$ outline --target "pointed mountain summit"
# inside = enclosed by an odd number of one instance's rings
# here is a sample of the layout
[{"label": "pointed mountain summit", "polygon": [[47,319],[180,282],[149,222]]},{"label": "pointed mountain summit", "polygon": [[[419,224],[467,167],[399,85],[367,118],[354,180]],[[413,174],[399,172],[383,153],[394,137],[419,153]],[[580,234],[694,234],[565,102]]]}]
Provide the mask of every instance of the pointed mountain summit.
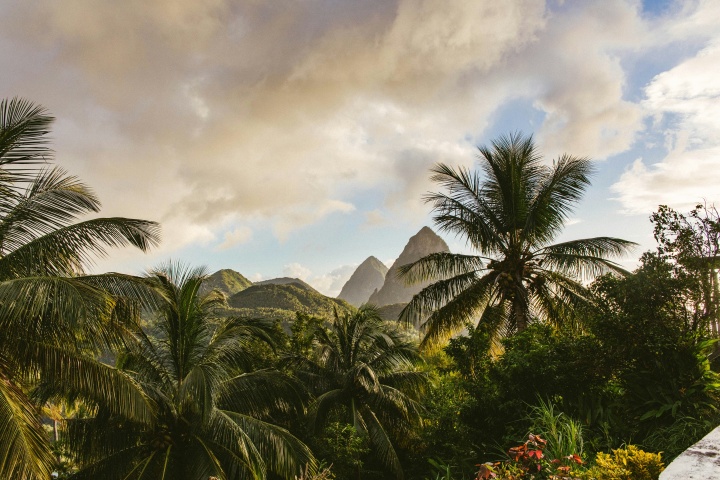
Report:
[{"label": "pointed mountain summit", "polygon": [[387,272],[383,286],[371,295],[368,302],[377,306],[382,306],[409,302],[414,295],[432,282],[428,282],[410,285],[406,285],[403,280],[398,278],[398,271],[399,267],[413,262],[432,253],[443,252],[450,252],[446,242],[428,227],[423,227],[418,233],[411,238],[398,258]]},{"label": "pointed mountain summit", "polygon": [[345,284],[337,298],[344,300],[354,306],[358,307],[367,301],[372,293],[383,286],[388,268],[379,260],[375,256],[370,256],[364,262],[359,265],[350,278]]}]

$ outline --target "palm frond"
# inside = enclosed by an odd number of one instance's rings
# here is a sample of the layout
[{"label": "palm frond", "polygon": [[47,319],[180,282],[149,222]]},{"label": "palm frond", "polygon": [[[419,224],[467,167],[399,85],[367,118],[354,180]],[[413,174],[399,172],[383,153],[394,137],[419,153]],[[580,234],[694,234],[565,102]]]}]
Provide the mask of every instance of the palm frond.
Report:
[{"label": "palm frond", "polygon": [[[49,162],[52,158],[52,151],[48,147],[49,141],[46,135],[49,133],[51,124],[55,119],[42,107],[24,99],[14,98],[10,100],[5,99],[0,102],[0,168],[5,169],[9,166],[26,165]],[[18,169],[19,173],[30,173],[26,170]]]},{"label": "palm frond", "polygon": [[285,429],[249,416],[243,415],[235,412],[225,411],[224,414],[235,422],[248,436],[256,447],[266,465],[268,470],[280,475],[284,478],[291,478],[295,475],[299,475],[305,465],[310,465],[315,470],[316,462],[311,450]]},{"label": "palm frond", "polygon": [[308,397],[301,385],[281,372],[273,370],[258,370],[240,375],[224,380],[217,388],[217,402],[220,408],[254,416],[260,418],[267,416],[270,412],[301,413]]},{"label": "palm frond", "polygon": [[18,386],[6,376],[4,369],[0,369],[0,478],[20,478],[32,480],[39,480],[49,478],[54,460],[50,453],[47,439],[34,406]]},{"label": "palm frond", "polygon": [[533,243],[542,244],[552,240],[557,234],[567,219],[569,214],[582,196],[586,187],[590,185],[590,176],[593,170],[590,160],[586,158],[578,158],[563,154],[554,164],[550,172],[542,181],[538,188],[530,207],[530,213],[524,226],[523,235],[531,239]]},{"label": "palm frond", "polygon": [[373,449],[377,454],[382,463],[388,467],[393,473],[397,479],[403,479],[404,477],[401,464],[390,438],[380,422],[374,412],[368,408],[361,408],[360,413],[367,432],[370,443]]},{"label": "palm frond", "polygon": [[426,256],[414,262],[401,266],[398,271],[399,277],[403,278],[407,284],[412,284],[430,280],[438,280],[456,276],[483,269],[483,262],[480,257],[472,255],[465,255],[455,254],[448,252],[438,252]]},{"label": "palm frond", "polygon": [[117,217],[115,218],[98,218],[70,225],[53,231],[31,241],[8,253],[0,259],[0,278],[15,278],[20,276],[49,275],[72,276],[83,272],[83,266],[92,264],[95,258],[106,256],[108,248],[135,246],[144,252],[159,243],[159,225],[155,222]]},{"label": "palm frond", "polygon": [[136,422],[150,424],[154,422],[154,406],[138,384],[124,372],[91,358],[77,355],[70,355],[61,347],[39,343],[28,344],[28,350],[34,350],[31,354],[42,374],[43,381],[36,388],[34,395],[43,402],[60,395],[72,401],[79,398],[89,401],[96,405],[112,406],[111,412]]},{"label": "palm frond", "polygon": [[10,197],[10,203],[5,206],[6,212],[0,220],[0,238],[2,242],[0,249],[4,254],[12,251],[41,236],[68,225],[74,221],[81,215],[99,211],[100,203],[87,186],[83,184],[75,177],[68,176],[62,169],[56,167],[52,169],[40,171],[24,193]]},{"label": "palm frond", "polygon": [[614,262],[610,261],[607,257],[618,257],[628,252],[633,247],[637,245],[633,242],[610,237],[596,237],[594,238],[580,239],[547,246],[539,250],[536,255],[540,260],[544,268],[548,268],[565,274],[584,279],[594,277],[612,271],[626,274],[627,272]]},{"label": "palm frond", "polygon": [[429,313],[435,312],[474,285],[478,282],[479,275],[474,271],[463,274],[448,279],[438,281],[426,287],[413,297],[409,303],[404,307],[399,316],[400,321],[409,324],[413,324]]},{"label": "palm frond", "polygon": [[430,179],[448,188],[449,194],[439,193],[429,193],[424,198],[426,203],[430,203],[435,214],[433,218],[440,230],[450,232],[464,237],[481,253],[493,252],[502,247],[504,239],[497,233],[503,231],[504,225],[502,220],[487,201],[482,190],[479,177],[463,168],[456,169],[441,163],[431,169],[432,175]]}]

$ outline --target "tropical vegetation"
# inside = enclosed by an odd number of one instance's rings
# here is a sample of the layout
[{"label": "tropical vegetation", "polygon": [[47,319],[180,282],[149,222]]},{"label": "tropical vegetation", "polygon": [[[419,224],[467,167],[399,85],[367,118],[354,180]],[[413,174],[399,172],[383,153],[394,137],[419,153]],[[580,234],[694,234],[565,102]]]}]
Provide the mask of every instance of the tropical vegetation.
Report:
[{"label": "tropical vegetation", "polygon": [[[390,326],[381,319],[375,306],[363,305],[355,313],[335,316],[329,327],[318,325],[313,332],[313,349],[310,355],[291,355],[287,359],[298,377],[308,385],[315,397],[309,416],[310,428],[319,435],[331,417],[343,422],[368,441],[370,447],[384,465],[398,477],[402,479],[402,468],[393,442],[412,431],[413,423],[420,419],[420,410],[417,395],[424,385],[426,374],[414,367],[421,360],[416,346],[399,330]],[[360,463],[356,463],[356,478],[360,478]]]},{"label": "tropical vegetation", "polygon": [[75,452],[79,471],[73,478],[133,479],[222,478],[266,478],[269,471],[289,479],[306,465],[314,463],[311,452],[286,430],[272,423],[272,416],[302,409],[302,398],[293,384],[277,371],[254,369],[251,344],[259,340],[273,346],[272,325],[268,321],[237,318],[215,319],[216,308],[224,304],[226,297],[214,290],[201,294],[202,283],[207,276],[203,270],[170,263],[149,273],[147,282],[160,296],[159,306],[150,315],[157,337],[149,336],[142,330],[137,330],[120,353],[119,368],[133,378],[154,405],[152,418],[140,422],[113,415],[107,405],[100,405],[94,417],[68,421],[67,439],[71,451]]},{"label": "tropical vegetation", "polygon": [[54,165],[47,138],[53,120],[41,107],[19,98],[0,103],[0,478],[147,479],[465,479],[527,480],[568,478],[588,480],[653,479],[677,455],[720,423],[719,299],[720,216],[713,205],[701,204],[686,214],[661,205],[650,217],[658,249],[643,253],[634,272],[623,271],[616,260],[633,245],[619,238],[603,237],[557,242],[563,227],[590,181],[590,161],[565,154],[550,165],[543,162],[531,137],[513,133],[481,148],[478,171],[437,164],[432,177],[442,189],[427,196],[439,228],[466,240],[470,254],[435,253],[401,269],[408,281],[434,279],[403,310],[404,319],[422,318],[425,330],[421,342],[414,327],[381,319],[382,310],[367,304],[359,308],[325,298],[305,285],[256,285],[228,270],[209,276],[204,268],[170,261],[142,275],[87,274],[94,258],[126,245],[145,251],[159,242],[159,225],[150,221],[125,218],[92,218],[101,208],[97,196],[82,182]]},{"label": "tropical vegetation", "polygon": [[63,394],[93,402],[114,398],[114,411],[129,418],[146,419],[151,406],[134,388],[134,383],[122,373],[96,360],[94,353],[117,345],[117,325],[132,316],[131,301],[143,298],[142,290],[133,279],[119,274],[87,275],[85,269],[95,256],[106,254],[108,247],[133,246],[145,251],[159,242],[159,226],[154,222],[125,218],[99,218],[81,220],[86,214],[99,212],[101,202],[86,185],[60,168],[51,166],[53,157],[46,138],[53,119],[41,107],[20,98],[0,101],[0,478],[48,479],[55,459],[41,424],[35,396],[46,399]]},{"label": "tropical vegetation", "polygon": [[608,258],[625,254],[633,242],[611,237],[598,237],[554,243],[573,208],[590,182],[591,165],[589,159],[563,155],[550,166],[545,165],[531,137],[513,133],[493,141],[491,147],[479,147],[480,172],[438,163],[432,170],[432,179],[446,190],[427,195],[426,200],[435,212],[434,219],[440,230],[454,234],[463,239],[478,254],[435,253],[403,267],[401,271],[409,283],[437,279],[414,297],[401,315],[408,320],[424,316],[425,343],[436,343],[459,331],[470,320],[492,324],[500,336],[523,331],[534,321],[540,320],[558,324],[566,320],[577,307],[587,301],[587,293],[581,281],[598,274],[623,270]]}]

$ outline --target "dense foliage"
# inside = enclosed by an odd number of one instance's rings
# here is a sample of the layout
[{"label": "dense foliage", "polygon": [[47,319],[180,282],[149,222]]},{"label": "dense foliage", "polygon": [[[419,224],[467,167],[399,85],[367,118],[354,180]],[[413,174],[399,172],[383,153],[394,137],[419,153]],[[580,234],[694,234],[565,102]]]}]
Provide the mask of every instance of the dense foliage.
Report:
[{"label": "dense foliage", "polygon": [[217,307],[224,303],[224,296],[217,291],[201,294],[200,288],[206,276],[203,271],[171,264],[150,273],[147,282],[160,296],[159,306],[153,313],[159,335],[155,339],[139,331],[127,341],[119,361],[120,368],[131,376],[154,405],[152,418],[138,422],[109,414],[108,405],[101,405],[94,417],[69,421],[68,438],[72,451],[76,452],[80,470],[73,478],[133,479],[220,478],[266,478],[269,471],[287,478],[299,473],[304,465],[313,461],[310,451],[286,430],[273,424],[273,414],[282,414],[301,408],[301,399],[292,383],[279,372],[254,369],[251,343],[258,339],[272,345],[272,324],[266,321],[233,318],[217,319],[213,316]]},{"label": "dense foliage", "polygon": [[599,237],[552,243],[560,233],[568,216],[588,185],[591,168],[589,159],[563,155],[550,166],[545,165],[531,138],[513,134],[493,141],[491,147],[479,147],[480,171],[475,171],[439,164],[433,168],[433,180],[444,188],[443,192],[429,194],[426,199],[433,206],[435,222],[441,230],[454,234],[466,242],[477,254],[435,253],[401,268],[401,272],[409,282],[437,280],[414,297],[402,313],[402,318],[411,321],[424,315],[425,344],[441,341],[456,333],[470,320],[493,325],[496,335],[504,336],[523,331],[533,322],[542,321],[558,324],[566,322],[574,309],[586,302],[586,293],[581,281],[597,274],[621,269],[608,258],[624,254],[633,243],[613,237]]},{"label": "dense foliage", "polygon": [[143,397],[135,392],[129,379],[118,371],[96,360],[95,353],[118,346],[117,326],[135,314],[126,300],[143,298],[144,294],[135,280],[118,274],[86,275],[85,268],[95,255],[104,255],[109,247],[132,246],[145,250],[158,242],[158,225],[154,222],[124,218],[98,218],[82,220],[85,215],[99,212],[100,202],[87,186],[58,167],[51,166],[52,154],[46,138],[53,119],[40,107],[20,98],[0,102],[0,478],[48,479],[55,460],[38,415],[38,407],[51,398],[82,398],[91,404],[110,398],[117,399],[113,410],[130,418],[146,419],[149,407]]},{"label": "dense foliage", "polygon": [[[210,279],[203,269],[169,263],[140,278],[116,274],[86,275],[87,263],[111,247],[129,245],[145,250],[159,241],[156,223],[126,218],[81,218],[99,210],[99,202],[85,184],[46,163],[52,158],[45,139],[52,120],[41,108],[22,100],[9,100],[0,107],[0,478],[48,479],[53,469],[61,478],[152,479],[466,479],[527,480],[567,478],[605,480],[657,478],[664,464],[720,423],[718,361],[720,217],[713,206],[699,205],[686,215],[662,205],[651,217],[658,250],[644,253],[635,272],[624,272],[607,257],[624,252],[630,242],[604,237],[553,244],[568,214],[589,183],[589,161],[564,155],[551,166],[543,166],[530,138],[512,134],[481,150],[480,173],[438,165],[434,177],[446,191],[429,195],[440,228],[463,236],[478,255],[434,254],[403,269],[409,279],[441,278],[414,298],[404,313],[428,314],[424,344],[440,348],[420,349],[417,331],[383,320],[379,308],[329,301],[304,285],[250,285],[246,278],[222,271]],[[398,305],[385,308],[396,318]]]},{"label": "dense foliage", "polygon": [[[397,440],[408,434],[419,417],[419,408],[414,398],[425,382],[425,374],[413,367],[419,360],[418,348],[399,331],[390,327],[380,318],[376,309],[370,306],[364,306],[352,314],[336,315],[330,327],[317,326],[313,333],[313,349],[309,355],[295,354],[287,359],[298,377],[310,387],[316,399],[311,407],[309,419],[312,431],[319,434],[325,427],[329,419],[334,418],[353,428],[347,434],[358,434],[367,439],[368,446],[382,463],[398,478],[402,478],[402,467],[394,446]],[[358,467],[355,478],[361,478]]]}]

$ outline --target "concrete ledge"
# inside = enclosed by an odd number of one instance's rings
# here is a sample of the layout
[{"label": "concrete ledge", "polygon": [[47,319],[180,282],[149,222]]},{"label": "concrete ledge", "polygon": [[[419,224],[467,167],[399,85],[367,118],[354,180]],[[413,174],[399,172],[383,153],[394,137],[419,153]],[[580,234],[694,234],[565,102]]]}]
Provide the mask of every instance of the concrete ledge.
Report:
[{"label": "concrete ledge", "polygon": [[659,480],[720,480],[720,427],[717,427],[702,439],[684,452],[674,460],[660,475]]}]

